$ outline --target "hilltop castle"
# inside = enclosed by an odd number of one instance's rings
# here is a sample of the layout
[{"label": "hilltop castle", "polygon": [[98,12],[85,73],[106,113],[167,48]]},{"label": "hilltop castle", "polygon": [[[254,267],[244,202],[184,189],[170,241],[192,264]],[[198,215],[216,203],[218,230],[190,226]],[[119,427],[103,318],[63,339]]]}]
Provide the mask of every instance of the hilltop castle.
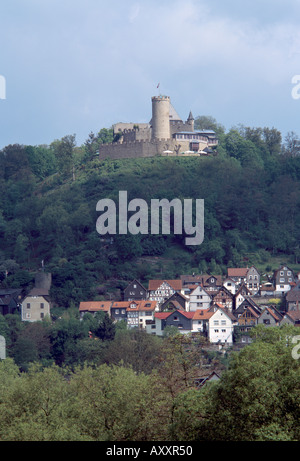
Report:
[{"label": "hilltop castle", "polygon": [[216,137],[215,132],[211,130],[202,130],[194,131],[194,119],[191,111],[186,122],[182,121],[173,107],[170,101],[170,96],[152,96],[152,117],[149,123],[118,123],[113,126],[114,138],[114,142],[110,144],[104,144],[100,146],[99,153],[100,159],[110,158],[112,159],[146,157],[152,157],[157,155],[172,156],[190,156],[209,155],[212,151],[212,147],[218,144]]}]

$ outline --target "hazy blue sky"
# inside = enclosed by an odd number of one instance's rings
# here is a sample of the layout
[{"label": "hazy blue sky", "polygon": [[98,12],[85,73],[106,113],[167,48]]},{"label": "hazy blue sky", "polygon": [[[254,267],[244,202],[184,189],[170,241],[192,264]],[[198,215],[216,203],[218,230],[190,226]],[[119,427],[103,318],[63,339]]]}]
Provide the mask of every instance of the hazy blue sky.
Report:
[{"label": "hazy blue sky", "polygon": [[249,126],[275,127],[285,135],[289,130],[300,134],[300,101],[292,98],[292,76],[300,74],[300,0],[294,0],[126,0],[2,0],[0,4],[0,75],[6,80],[6,99],[0,99],[0,148],[15,143],[38,145],[47,144],[68,134],[75,134],[78,146],[84,142],[91,131],[96,132],[117,122],[148,122],[151,117],[151,96],[160,93],[169,95],[177,112],[185,121],[191,109],[194,115],[212,115],[228,129],[240,123]]}]

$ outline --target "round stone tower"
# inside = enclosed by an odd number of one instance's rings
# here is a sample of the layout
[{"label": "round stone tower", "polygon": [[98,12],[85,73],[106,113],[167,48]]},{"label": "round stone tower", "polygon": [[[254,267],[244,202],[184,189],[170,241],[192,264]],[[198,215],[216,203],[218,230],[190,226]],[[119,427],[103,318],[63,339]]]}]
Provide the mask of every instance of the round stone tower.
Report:
[{"label": "round stone tower", "polygon": [[170,118],[169,120],[170,112],[170,98],[167,96],[153,96],[152,99],[152,139],[170,139]]}]

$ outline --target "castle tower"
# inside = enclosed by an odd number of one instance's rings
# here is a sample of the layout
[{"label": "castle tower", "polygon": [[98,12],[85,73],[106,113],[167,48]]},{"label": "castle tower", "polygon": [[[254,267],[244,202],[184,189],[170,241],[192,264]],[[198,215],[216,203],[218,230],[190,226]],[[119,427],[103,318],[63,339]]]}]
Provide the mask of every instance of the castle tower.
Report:
[{"label": "castle tower", "polygon": [[152,139],[170,139],[170,98],[167,96],[153,96],[152,99]]},{"label": "castle tower", "polygon": [[187,122],[190,126],[191,124],[192,130],[193,132],[194,130],[194,118],[191,111],[190,110],[189,116],[187,120]]}]

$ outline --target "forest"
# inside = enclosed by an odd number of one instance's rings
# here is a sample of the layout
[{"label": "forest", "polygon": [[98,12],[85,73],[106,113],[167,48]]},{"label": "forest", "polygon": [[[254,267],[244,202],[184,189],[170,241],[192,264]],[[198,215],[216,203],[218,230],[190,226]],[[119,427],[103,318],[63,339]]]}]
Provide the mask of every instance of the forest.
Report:
[{"label": "forest", "polygon": [[[253,264],[268,276],[283,261],[296,268],[300,258],[300,159],[297,134],[289,133],[284,140],[276,128],[235,127],[227,131],[211,117],[198,116],[194,127],[215,129],[219,140],[215,154],[210,157],[161,157],[100,161],[97,155],[99,144],[113,141],[112,128],[102,128],[96,135],[91,132],[83,146],[76,146],[76,135],[68,135],[47,145],[32,146],[10,145],[0,150],[0,288],[22,288],[26,291],[33,287],[35,273],[43,268],[52,274],[51,299],[53,303],[50,319],[33,323],[22,322],[19,315],[0,316],[0,334],[6,338],[7,359],[0,361],[0,440],[31,440],[146,441],[161,440],[184,441],[299,440],[299,361],[292,357],[291,338],[297,335],[297,329],[253,327],[253,343],[238,352],[226,353],[207,351],[201,342],[170,332],[160,339],[141,331],[127,330],[123,323],[113,324],[107,315],[87,316],[80,322],[78,310],[80,301],[112,299],[120,299],[123,289],[134,279],[138,279],[147,287],[149,279],[177,279],[181,274],[197,273],[225,274],[228,266],[237,267]],[[152,198],[204,199],[204,242],[198,246],[185,246],[185,235],[116,235],[112,238],[99,235],[96,230],[97,213],[96,204],[100,199],[109,198],[117,202],[121,190],[128,192],[128,200],[139,197],[149,203]],[[196,389],[194,379],[203,370],[219,370],[223,376],[218,382]]]},{"label": "forest", "polygon": [[[128,282],[136,278],[146,285],[149,279],[159,277],[173,279],[184,273],[195,272],[225,274],[228,266],[236,267],[247,264],[254,264],[264,272],[269,273],[278,267],[278,261],[296,266],[300,257],[299,236],[300,222],[300,158],[297,146],[298,136],[291,131],[283,140],[280,132],[274,128],[235,127],[227,131],[211,117],[198,116],[194,128],[213,128],[219,139],[216,155],[208,158],[161,157],[100,161],[97,154],[99,144],[113,140],[113,129],[102,128],[97,135],[91,133],[82,147],[76,146],[76,135],[68,135],[45,146],[9,145],[0,151],[0,282],[3,287],[32,287],[33,274],[44,265],[46,271],[52,273],[51,299],[60,308],[78,307],[80,301],[113,297],[118,298]],[[100,199],[111,198],[117,203],[120,190],[128,191],[128,201],[139,197],[149,203],[152,198],[204,199],[204,240],[201,245],[189,246],[184,245],[185,235],[174,234],[166,235],[116,235],[113,239],[105,238],[96,232],[97,213],[96,204]]]},{"label": "forest", "polygon": [[[254,341],[239,352],[233,352],[229,358],[209,356],[203,352],[200,345],[181,334],[172,335],[161,340],[141,331],[118,330],[114,350],[109,351],[113,360],[100,363],[98,350],[98,363],[86,362],[82,365],[66,366],[51,365],[46,367],[38,362],[32,364],[26,373],[22,373],[11,357],[0,362],[0,441],[100,441],[104,442],[123,441],[169,441],[175,442],[300,441],[299,413],[300,403],[300,373],[299,360],[293,359],[291,335],[296,332],[289,328],[266,327],[259,325],[251,331]],[[222,370],[221,380],[209,382],[197,389],[193,380],[204,366]],[[131,361],[134,356],[140,359]]]}]

